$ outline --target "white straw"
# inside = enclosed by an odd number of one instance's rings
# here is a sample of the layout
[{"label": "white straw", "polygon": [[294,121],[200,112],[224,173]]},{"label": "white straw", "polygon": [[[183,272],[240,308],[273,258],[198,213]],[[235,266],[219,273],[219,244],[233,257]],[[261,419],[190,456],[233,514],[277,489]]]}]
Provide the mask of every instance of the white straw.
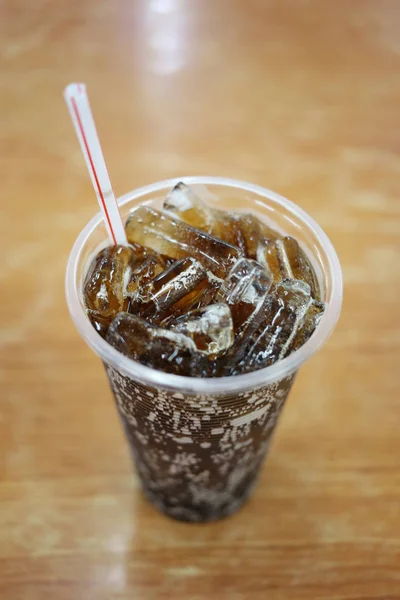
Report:
[{"label": "white straw", "polygon": [[110,240],[112,244],[118,244],[127,245],[127,238],[117,202],[113,191],[101,148],[95,125],[90,107],[85,85],[80,83],[72,83],[64,90],[64,95],[73,123],[89,172],[103,216]]}]

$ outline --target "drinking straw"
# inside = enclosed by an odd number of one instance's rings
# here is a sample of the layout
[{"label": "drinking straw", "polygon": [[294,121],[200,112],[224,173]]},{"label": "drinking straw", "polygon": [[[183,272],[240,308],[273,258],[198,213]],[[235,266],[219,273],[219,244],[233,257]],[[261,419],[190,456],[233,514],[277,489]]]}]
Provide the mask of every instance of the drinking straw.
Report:
[{"label": "drinking straw", "polygon": [[110,180],[90,107],[85,85],[81,83],[70,83],[63,92],[87,166],[103,216],[109,237],[112,244],[128,245],[124,226]]}]

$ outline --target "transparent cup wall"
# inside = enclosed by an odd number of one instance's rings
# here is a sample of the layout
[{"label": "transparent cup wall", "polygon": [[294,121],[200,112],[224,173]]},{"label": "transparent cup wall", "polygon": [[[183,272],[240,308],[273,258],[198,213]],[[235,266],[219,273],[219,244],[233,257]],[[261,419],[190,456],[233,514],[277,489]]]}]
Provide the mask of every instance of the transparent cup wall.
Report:
[{"label": "transparent cup wall", "polygon": [[[80,234],[71,253],[67,269],[66,292],[71,315],[80,334],[103,361],[145,494],[158,509],[175,518],[190,521],[202,521],[218,519],[235,512],[248,497],[254,485],[269,447],[270,441],[298,368],[326,341],[338,318],[341,306],[342,286],[340,267],[333,247],[317,224],[295,205],[274,193],[251,184],[216,178],[184,178],[185,182],[190,185],[213,206],[244,212],[251,211],[283,234],[291,235],[297,239],[311,260],[317,273],[326,307],[321,323],[309,341],[295,353],[266,369],[240,376],[211,379],[188,378],[159,372],[143,366],[121,355],[96,333],[88,321],[82,302],[82,280],[89,261],[107,241],[105,230],[98,214]],[[171,180],[154,184],[128,194],[120,200],[121,213],[125,219],[133,207],[145,202],[159,208],[165,195],[178,180]]]}]

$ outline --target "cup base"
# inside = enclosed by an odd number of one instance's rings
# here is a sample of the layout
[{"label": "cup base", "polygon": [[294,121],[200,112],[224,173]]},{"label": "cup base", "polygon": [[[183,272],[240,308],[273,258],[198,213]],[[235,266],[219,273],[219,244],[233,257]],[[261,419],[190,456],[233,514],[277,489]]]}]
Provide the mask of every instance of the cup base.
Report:
[{"label": "cup base", "polygon": [[166,516],[175,520],[190,523],[204,523],[218,521],[226,518],[236,513],[247,503],[256,484],[257,477],[255,477],[242,496],[234,499],[219,507],[210,507],[205,504],[196,506],[192,505],[174,505],[165,501],[163,497],[146,487],[142,487],[143,494],[156,510]]}]

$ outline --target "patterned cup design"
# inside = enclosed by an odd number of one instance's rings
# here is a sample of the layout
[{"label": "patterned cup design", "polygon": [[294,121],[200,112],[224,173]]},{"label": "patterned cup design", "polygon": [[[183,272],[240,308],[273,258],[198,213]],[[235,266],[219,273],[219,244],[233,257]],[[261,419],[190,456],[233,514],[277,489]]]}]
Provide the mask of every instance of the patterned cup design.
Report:
[{"label": "patterned cup design", "polygon": [[229,515],[236,511],[247,499],[256,481],[262,462],[266,455],[272,434],[294,379],[294,374],[270,385],[255,390],[233,395],[189,395],[143,385],[122,374],[109,365],[104,364],[128,439],[145,494],[159,510],[176,519],[195,522],[215,520]]}]

